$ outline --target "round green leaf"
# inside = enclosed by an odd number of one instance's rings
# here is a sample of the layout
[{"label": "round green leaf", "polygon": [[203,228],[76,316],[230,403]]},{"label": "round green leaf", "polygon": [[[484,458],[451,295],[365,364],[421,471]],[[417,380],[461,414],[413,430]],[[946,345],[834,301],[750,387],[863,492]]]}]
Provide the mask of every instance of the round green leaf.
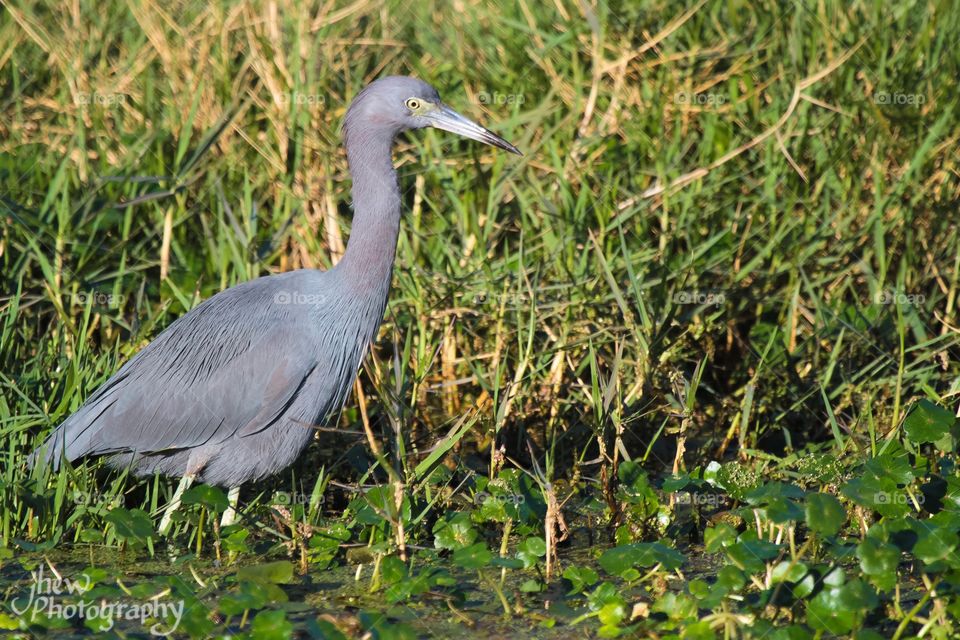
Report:
[{"label": "round green leaf", "polygon": [[872,582],[882,589],[891,589],[895,585],[897,576],[896,571],[901,558],[901,550],[895,546],[868,536],[858,546],[856,552],[861,568],[865,575],[869,576]]},{"label": "round green leaf", "polygon": [[955,422],[956,418],[952,412],[937,405],[927,399],[923,399],[916,404],[904,420],[904,429],[908,439],[916,444],[936,442],[949,433]]},{"label": "round green leaf", "polygon": [[927,564],[932,564],[946,558],[954,552],[960,543],[957,533],[942,526],[931,526],[924,522],[919,522],[919,538],[913,548],[913,554]]},{"label": "round green leaf", "polygon": [[458,566],[469,569],[478,569],[488,565],[492,561],[493,555],[489,550],[484,543],[480,542],[467,547],[455,550],[453,556],[454,563]]},{"label": "round green leaf", "polygon": [[200,504],[215,512],[220,513],[224,512],[229,506],[228,498],[220,487],[203,484],[192,487],[183,494],[182,499],[182,504]]},{"label": "round green leaf", "polygon": [[807,496],[806,501],[805,515],[807,523],[810,529],[823,535],[831,536],[837,534],[846,520],[846,512],[839,500],[832,495],[820,493],[812,493]]},{"label": "round green leaf", "polygon": [[285,640],[291,637],[293,632],[293,626],[286,618],[285,612],[281,610],[269,610],[258,613],[254,619],[251,628],[252,636],[259,639],[268,640]]}]

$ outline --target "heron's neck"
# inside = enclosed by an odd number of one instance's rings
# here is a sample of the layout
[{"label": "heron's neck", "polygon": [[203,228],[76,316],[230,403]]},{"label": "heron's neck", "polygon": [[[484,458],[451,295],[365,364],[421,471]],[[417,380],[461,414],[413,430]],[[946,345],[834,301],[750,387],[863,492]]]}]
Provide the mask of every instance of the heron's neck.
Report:
[{"label": "heron's neck", "polygon": [[385,299],[389,289],[398,238],[401,207],[400,193],[391,155],[392,139],[373,135],[365,135],[361,132],[348,137],[347,154],[352,181],[353,221],[347,249],[337,268],[358,295]]}]

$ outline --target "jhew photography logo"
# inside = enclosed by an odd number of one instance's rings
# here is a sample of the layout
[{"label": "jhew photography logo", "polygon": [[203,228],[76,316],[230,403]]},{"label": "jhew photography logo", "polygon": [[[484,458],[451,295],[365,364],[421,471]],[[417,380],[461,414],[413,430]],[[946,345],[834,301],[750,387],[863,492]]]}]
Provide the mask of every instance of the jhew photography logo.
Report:
[{"label": "jhew photography logo", "polygon": [[[184,612],[184,600],[172,601],[153,599],[140,603],[87,599],[83,597],[93,586],[88,575],[75,580],[55,574],[51,577],[45,576],[42,564],[36,571],[31,572],[32,582],[28,596],[14,599],[9,605],[17,616],[24,616],[29,620],[42,615],[48,618],[95,620],[101,623],[101,631],[110,631],[117,621],[139,621],[144,628],[150,620],[162,620],[149,626],[150,635],[164,637],[174,633],[179,626]],[[170,615],[175,620],[169,629],[164,629],[164,622]]]}]

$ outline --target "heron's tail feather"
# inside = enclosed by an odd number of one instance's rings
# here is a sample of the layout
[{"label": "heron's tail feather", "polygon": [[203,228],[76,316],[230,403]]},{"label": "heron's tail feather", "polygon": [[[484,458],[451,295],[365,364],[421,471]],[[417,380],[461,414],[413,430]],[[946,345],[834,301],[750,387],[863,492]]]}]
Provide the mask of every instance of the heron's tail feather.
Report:
[{"label": "heron's tail feather", "polygon": [[28,457],[28,467],[33,468],[39,461],[49,465],[54,471],[58,470],[63,459],[72,462],[86,455],[108,453],[111,449],[103,446],[99,434],[100,429],[97,420],[114,402],[100,396],[84,406],[61,423]]}]

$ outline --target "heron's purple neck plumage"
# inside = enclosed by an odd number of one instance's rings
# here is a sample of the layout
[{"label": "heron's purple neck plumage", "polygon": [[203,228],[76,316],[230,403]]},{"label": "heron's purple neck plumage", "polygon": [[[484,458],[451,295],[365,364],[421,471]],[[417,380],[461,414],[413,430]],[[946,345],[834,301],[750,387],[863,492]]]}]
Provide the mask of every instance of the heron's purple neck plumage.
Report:
[{"label": "heron's purple neck plumage", "polygon": [[336,267],[356,295],[385,300],[390,284],[398,237],[401,208],[400,193],[391,155],[394,133],[363,119],[349,120],[345,134],[347,157],[352,180],[352,197],[354,214],[348,246],[343,257]]}]

